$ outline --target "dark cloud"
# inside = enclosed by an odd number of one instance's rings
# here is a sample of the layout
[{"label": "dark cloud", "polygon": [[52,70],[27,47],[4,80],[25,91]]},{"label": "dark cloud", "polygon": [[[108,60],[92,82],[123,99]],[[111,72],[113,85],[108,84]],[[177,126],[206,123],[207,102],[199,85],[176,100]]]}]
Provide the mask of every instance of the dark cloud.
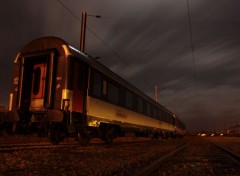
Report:
[{"label": "dark cloud", "polygon": [[81,1],[73,0],[49,1],[25,0],[13,2],[3,0],[0,9],[0,19],[1,23],[0,34],[0,60],[1,64],[0,79],[0,104],[7,104],[12,78],[12,64],[15,56],[24,44],[38,37],[54,35],[62,38],[78,49],[79,47],[81,13],[85,11],[89,14],[102,15],[101,19],[89,17],[87,21],[86,52],[92,56],[98,56],[102,58],[98,60],[152,97],[155,83],[159,86],[159,102],[177,114],[186,124],[189,130],[204,129],[221,129],[224,125],[229,126],[239,123],[239,114],[238,105],[240,101],[239,93],[240,79],[240,65],[239,61],[240,51],[240,13],[239,9],[240,1],[232,0],[189,0],[193,47],[194,51],[192,55],[190,28],[188,21],[187,0],[131,0],[114,1],[110,0],[93,1],[85,0]]}]

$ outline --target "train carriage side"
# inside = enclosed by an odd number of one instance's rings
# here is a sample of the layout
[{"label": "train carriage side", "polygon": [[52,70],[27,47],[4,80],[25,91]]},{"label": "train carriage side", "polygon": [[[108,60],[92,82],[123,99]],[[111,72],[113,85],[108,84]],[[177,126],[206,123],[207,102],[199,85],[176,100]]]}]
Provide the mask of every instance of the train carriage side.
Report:
[{"label": "train carriage side", "polygon": [[[14,62],[14,76],[12,90],[10,94],[10,98],[9,109],[14,120],[18,122],[20,128],[25,128],[30,124],[35,125],[37,131],[43,132],[50,131],[52,139],[59,141],[62,133],[68,133],[79,134],[83,137],[89,137],[88,135],[100,137],[107,142],[111,141],[113,137],[123,134],[123,131],[137,131],[143,134],[153,134],[152,132],[163,135],[170,134],[181,128],[177,126],[174,114],[156,102],[113,72],[93,59],[81,52],[73,48],[60,38],[54,37],[45,37],[33,41],[26,45],[18,54]],[[18,115],[19,119],[15,118]]]},{"label": "train carriage side", "polygon": [[[87,108],[88,126],[99,128],[105,133],[109,133],[116,132],[116,130],[122,129],[125,131],[133,131],[146,133],[151,132],[156,132],[164,136],[169,136],[170,133],[172,136],[175,131],[175,124],[174,115],[164,107],[155,102],[150,98],[139,90],[105,67],[98,63],[91,63],[91,72],[88,98],[87,101]],[[110,136],[115,136],[115,134],[111,134]]]}]

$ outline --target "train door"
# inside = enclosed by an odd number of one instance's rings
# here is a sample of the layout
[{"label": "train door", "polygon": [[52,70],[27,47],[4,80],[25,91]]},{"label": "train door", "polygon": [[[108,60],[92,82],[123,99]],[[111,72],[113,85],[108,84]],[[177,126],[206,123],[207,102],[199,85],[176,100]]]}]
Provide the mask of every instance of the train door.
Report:
[{"label": "train door", "polygon": [[24,57],[22,57],[21,65],[20,84],[19,89],[18,108],[21,110],[34,112],[39,111],[43,111],[48,108],[52,107],[53,101],[54,82],[53,78],[55,74],[54,63],[54,52],[50,53],[45,53],[36,55],[32,55]]},{"label": "train door", "polygon": [[46,77],[47,64],[45,63],[38,63],[33,65],[32,85],[31,94],[31,108],[35,110],[42,109],[44,106],[44,97],[45,93]]},{"label": "train door", "polygon": [[83,114],[84,112],[84,93],[85,75],[86,70],[84,66],[78,63],[79,64],[74,64],[74,77],[73,90],[72,111],[74,112]]}]

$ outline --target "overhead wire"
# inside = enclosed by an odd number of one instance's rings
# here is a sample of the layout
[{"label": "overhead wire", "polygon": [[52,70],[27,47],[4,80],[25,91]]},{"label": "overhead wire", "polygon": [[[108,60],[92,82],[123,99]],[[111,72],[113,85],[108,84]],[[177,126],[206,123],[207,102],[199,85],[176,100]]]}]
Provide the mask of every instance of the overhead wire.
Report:
[{"label": "overhead wire", "polygon": [[195,87],[195,92],[196,90],[196,85],[197,87],[196,83],[197,85],[196,71],[195,56],[194,51],[193,38],[192,27],[191,20],[190,9],[189,4],[189,0],[185,0],[187,1],[187,10],[188,14],[189,30],[190,39],[191,51],[192,56],[193,68],[194,79]]},{"label": "overhead wire", "polygon": [[[108,20],[112,20],[117,21],[115,20],[128,21],[141,21],[145,23],[154,23],[152,22],[161,23],[178,24],[189,24],[189,21],[179,20],[169,20],[155,19],[151,19],[147,18],[149,19],[132,18],[113,17],[103,16],[101,14],[101,18],[104,19]],[[240,24],[240,21],[223,21],[217,20],[219,21],[214,20],[210,20],[208,21],[191,21],[192,24]]]},{"label": "overhead wire", "polygon": [[[100,41],[100,42],[113,53],[114,57],[115,56],[119,59],[126,65],[127,65],[129,69],[136,73],[136,70],[125,61],[118,53],[107,44],[107,42],[106,42],[95,32],[88,26],[85,27]],[[65,9],[81,23],[82,22],[80,18],[70,9],[60,0],[57,0]],[[148,88],[152,89],[154,86],[155,85],[151,85],[142,77],[137,77],[140,79],[148,86]],[[175,49],[184,49],[189,48],[193,49],[193,45],[191,40],[191,45],[190,47],[174,48]],[[162,49],[165,50],[172,50],[170,49]],[[151,51],[150,51],[148,52],[153,52]],[[165,22],[167,22],[166,20]]]},{"label": "overhead wire", "polygon": [[[106,47],[118,58],[126,65],[128,65],[128,69],[129,68],[136,73],[136,70],[131,66],[122,58],[121,58],[119,54],[114,50],[102,39],[101,38],[98,34],[93,31],[89,26],[86,26],[86,27],[97,39],[103,43],[105,47]],[[80,23],[82,22],[80,18],[70,9],[63,3],[59,0],[57,0],[67,11],[77,19]],[[144,78],[140,77],[139,78],[146,84],[144,85],[148,85],[149,87],[153,87],[155,86],[151,86]]]},{"label": "overhead wire", "polygon": [[66,10],[79,21],[80,21],[81,24],[81,20],[74,12],[73,14],[72,10],[67,7],[61,0],[57,0],[65,9]]},{"label": "overhead wire", "polygon": [[[207,46],[198,46],[193,44],[192,24],[214,24],[212,23],[219,24],[240,24],[240,22],[238,21],[191,21],[191,16],[190,11],[189,0],[187,0],[187,5],[188,21],[182,21],[172,20],[174,21],[169,20],[149,19],[126,18],[117,18],[111,17],[101,16],[101,18],[106,19],[116,19],[128,21],[145,21],[149,22],[168,23],[178,23],[189,24],[190,38],[190,46],[175,48],[167,48],[152,50],[147,50],[138,52],[138,53],[145,52],[153,52],[167,50],[189,49],[191,49],[193,66],[194,81],[195,87],[195,92],[196,90],[196,80],[197,82],[196,73],[196,68],[194,51],[195,47],[209,47]],[[120,55],[126,55],[130,53],[124,53],[120,54],[113,49],[113,48],[109,46],[107,42],[106,42],[95,32],[88,26],[87,27],[87,28],[102,44],[112,52],[114,56],[115,56],[125,64],[131,70],[136,74],[136,70],[125,61]],[[60,0],[57,0],[65,9],[66,10],[81,23],[81,19],[69,8]],[[141,79],[149,88],[153,89],[154,85],[149,84],[144,78],[140,77],[137,78]]]}]

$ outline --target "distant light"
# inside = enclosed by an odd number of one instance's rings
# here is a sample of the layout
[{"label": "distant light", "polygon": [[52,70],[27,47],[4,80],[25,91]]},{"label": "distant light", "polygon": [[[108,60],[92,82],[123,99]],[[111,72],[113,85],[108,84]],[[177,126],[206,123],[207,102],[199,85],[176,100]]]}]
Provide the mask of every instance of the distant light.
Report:
[{"label": "distant light", "polygon": [[205,137],[206,135],[207,134],[203,133],[202,132],[201,137]]},{"label": "distant light", "polygon": [[218,136],[223,136],[223,133],[222,133]]},{"label": "distant light", "polygon": [[211,138],[212,137],[216,134],[211,134]]}]

